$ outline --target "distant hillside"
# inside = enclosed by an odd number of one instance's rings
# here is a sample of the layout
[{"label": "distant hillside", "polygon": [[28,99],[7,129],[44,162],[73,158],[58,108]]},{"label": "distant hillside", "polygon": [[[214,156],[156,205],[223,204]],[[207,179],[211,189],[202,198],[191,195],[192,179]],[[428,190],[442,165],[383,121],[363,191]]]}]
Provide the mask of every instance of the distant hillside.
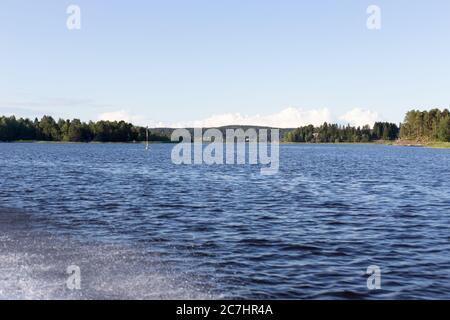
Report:
[{"label": "distant hillside", "polygon": [[[203,132],[209,129],[217,129],[221,131],[225,138],[226,129],[234,129],[232,130],[242,129],[245,131],[248,129],[254,129],[258,131],[261,129],[267,129],[269,134],[271,129],[278,129],[278,128],[263,126],[238,125],[237,125],[226,125],[228,126],[213,127],[203,128]],[[172,132],[177,128],[152,128],[148,130],[153,134],[166,137],[170,139]],[[295,130],[292,128],[279,128],[280,136],[280,140],[284,138],[289,131]],[[194,128],[185,128],[190,132],[192,137],[194,134]]]},{"label": "distant hillside", "polygon": [[[55,141],[78,142],[141,142],[147,140],[146,128],[141,126],[135,126],[124,121],[111,121],[83,122],[78,119],[67,120],[63,119],[56,120],[49,116],[43,116],[40,120],[36,118],[33,120],[21,118],[17,118],[14,116],[0,116],[0,141]],[[148,137],[149,141],[170,142],[172,133],[176,128],[151,128]],[[246,130],[250,128],[259,129],[274,129],[269,127],[256,126],[247,126],[231,125],[217,128],[225,135],[226,129],[241,129]],[[293,129],[280,129],[280,138],[284,137],[284,135]],[[188,128],[188,129],[194,137],[194,128]],[[210,128],[203,128],[203,132],[205,131]]]}]

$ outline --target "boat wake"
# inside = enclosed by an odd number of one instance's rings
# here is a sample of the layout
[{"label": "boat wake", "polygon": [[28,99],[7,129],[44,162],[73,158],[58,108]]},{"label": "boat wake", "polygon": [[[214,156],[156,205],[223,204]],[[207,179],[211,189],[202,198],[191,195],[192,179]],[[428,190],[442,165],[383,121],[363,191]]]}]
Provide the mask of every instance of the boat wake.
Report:
[{"label": "boat wake", "polygon": [[[7,212],[0,210],[0,299],[102,299],[210,299],[219,298],[208,292],[206,287],[190,276],[176,272],[164,265],[156,256],[152,256],[139,249],[112,244],[85,242],[77,241],[62,237],[34,231],[27,226],[27,219],[15,212]],[[70,266],[76,266],[80,271],[79,289],[71,287],[68,283],[73,275],[67,271]]]}]

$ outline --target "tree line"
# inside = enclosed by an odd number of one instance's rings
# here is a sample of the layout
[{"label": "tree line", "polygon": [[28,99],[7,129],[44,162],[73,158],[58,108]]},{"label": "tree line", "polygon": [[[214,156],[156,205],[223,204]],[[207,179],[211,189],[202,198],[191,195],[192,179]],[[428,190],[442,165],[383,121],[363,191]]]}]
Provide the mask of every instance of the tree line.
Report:
[{"label": "tree line", "polygon": [[[369,142],[379,140],[393,140],[397,139],[423,141],[450,141],[450,113],[448,109],[441,110],[433,109],[429,111],[412,110],[407,112],[403,123],[399,125],[387,122],[376,122],[373,127],[367,126],[359,127],[325,123],[318,127],[311,125],[303,126],[293,130],[289,129],[280,130],[281,136],[288,142],[330,143],[345,142]],[[124,121],[111,121],[83,122],[78,119],[68,120],[60,119],[56,121],[50,116],[43,116],[39,121],[36,117],[33,121],[29,119],[0,116],[0,141],[38,140],[47,141],[90,142],[94,141],[103,142],[138,142],[146,140],[146,128],[133,125]],[[173,129],[169,128],[149,129],[149,141],[169,142]],[[222,129],[230,128],[235,126],[222,127]],[[245,128],[247,126],[237,126]]]},{"label": "tree line", "polygon": [[434,141],[439,141],[450,142],[450,113],[448,109],[441,111],[438,109],[433,109],[429,111],[410,110],[406,115],[404,122],[400,129],[400,138],[407,140]]},{"label": "tree line", "polygon": [[[39,121],[36,117],[34,121],[22,118],[18,119],[14,116],[8,117],[2,116],[0,119],[0,141],[38,140],[45,141],[85,142],[90,142],[94,141],[103,142],[137,142],[146,140],[146,128],[132,125],[123,121],[111,121],[83,122],[78,119],[68,120],[60,119],[56,121],[50,116],[43,116]],[[171,140],[166,136],[149,130],[149,141],[161,141],[166,142]]]},{"label": "tree line", "polygon": [[369,142],[377,140],[396,140],[399,136],[400,127],[393,123],[383,122],[376,122],[372,128],[368,125],[361,127],[357,127],[348,125],[346,126],[335,124],[329,124],[325,122],[324,124],[318,127],[314,127],[313,125],[303,126],[288,132],[285,137],[285,141],[290,142],[323,143],[356,142]]}]

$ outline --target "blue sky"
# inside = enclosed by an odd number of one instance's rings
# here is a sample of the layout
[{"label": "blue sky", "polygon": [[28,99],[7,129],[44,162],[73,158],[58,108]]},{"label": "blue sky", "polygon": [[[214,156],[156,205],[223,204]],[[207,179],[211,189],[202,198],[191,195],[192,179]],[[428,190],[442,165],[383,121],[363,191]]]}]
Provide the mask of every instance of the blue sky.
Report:
[{"label": "blue sky", "polygon": [[[47,114],[59,117],[95,120],[102,118],[120,118],[140,124],[161,125],[177,125],[246,122],[290,126],[294,123],[329,121],[354,122],[377,119],[399,122],[406,111],[412,108],[450,107],[450,2],[446,0],[414,1],[319,0],[315,1],[215,0],[116,1],[89,0],[57,1],[7,0],[0,3],[0,113],[32,117]],[[68,31],[66,9],[71,3],[81,7],[81,30]],[[367,7],[373,3],[381,8],[381,30],[366,29]]]}]

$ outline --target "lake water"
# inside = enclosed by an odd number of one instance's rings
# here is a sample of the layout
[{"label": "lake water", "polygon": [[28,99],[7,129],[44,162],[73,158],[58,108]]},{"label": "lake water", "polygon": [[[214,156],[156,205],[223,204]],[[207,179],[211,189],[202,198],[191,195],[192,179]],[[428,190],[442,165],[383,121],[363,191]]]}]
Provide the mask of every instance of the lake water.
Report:
[{"label": "lake water", "polygon": [[[450,298],[450,150],[364,145],[280,145],[280,173],[272,176],[262,176],[258,166],[244,165],[173,165],[170,158],[172,144],[153,144],[148,152],[140,144],[0,144],[0,298],[125,298],[252,298],[325,299]],[[68,265],[78,265],[81,271],[81,290],[69,291],[65,285]],[[381,268],[381,290],[368,290],[366,270],[371,264]]]}]

